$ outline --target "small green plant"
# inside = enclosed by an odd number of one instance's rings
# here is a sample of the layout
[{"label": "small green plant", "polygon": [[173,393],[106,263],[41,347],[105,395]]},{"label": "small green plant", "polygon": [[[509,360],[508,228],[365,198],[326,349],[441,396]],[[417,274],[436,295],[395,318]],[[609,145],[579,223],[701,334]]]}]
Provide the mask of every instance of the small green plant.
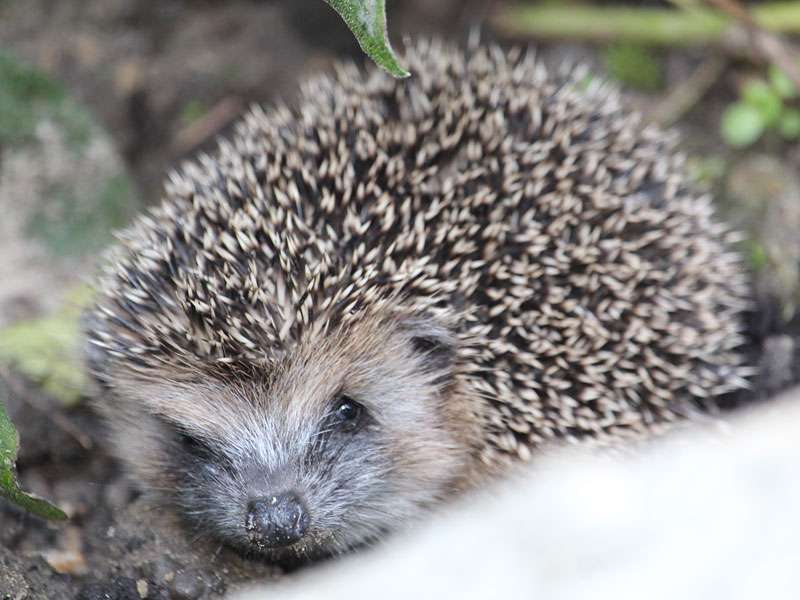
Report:
[{"label": "small green plant", "polygon": [[385,0],[325,0],[343,19],[355,36],[363,51],[382,68],[395,77],[402,78],[408,77],[410,73],[400,64],[390,45],[387,33],[385,9]]},{"label": "small green plant", "polygon": [[610,76],[624,85],[645,92],[654,92],[659,90],[663,87],[664,79],[663,66],[660,58],[654,51],[646,46],[625,43],[613,45],[606,50],[605,55],[606,67]]},{"label": "small green plant", "polygon": [[25,492],[19,488],[16,478],[15,467],[19,442],[17,430],[11,422],[6,412],[2,399],[0,399],[0,498],[5,498],[26,510],[41,517],[53,520],[64,520],[68,517],[63,511],[44,500]]},{"label": "small green plant", "polygon": [[774,66],[769,66],[767,79],[751,79],[742,86],[740,99],[728,107],[723,114],[721,122],[721,134],[726,143],[733,147],[740,148],[750,146],[761,138],[766,132],[774,131],[787,140],[800,140],[800,105],[798,105],[798,91],[792,81],[784,73]]}]

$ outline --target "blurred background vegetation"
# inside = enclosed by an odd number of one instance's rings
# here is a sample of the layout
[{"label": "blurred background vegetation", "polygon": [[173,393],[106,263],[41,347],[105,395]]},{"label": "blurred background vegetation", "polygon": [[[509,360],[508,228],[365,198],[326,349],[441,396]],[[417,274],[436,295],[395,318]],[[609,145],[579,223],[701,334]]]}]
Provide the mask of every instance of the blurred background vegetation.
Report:
[{"label": "blurred background vegetation", "polygon": [[[168,169],[200,150],[210,150],[249,103],[292,98],[298,80],[340,58],[363,60],[356,43],[340,18],[319,0],[167,0],[156,4],[145,0],[6,0],[0,3],[0,207],[8,215],[0,229],[0,248],[8,258],[0,269],[0,329],[63,309],[65,292],[91,273],[97,253],[138,210],[159,200],[163,178]],[[535,44],[545,62],[589,62],[597,76],[610,78],[626,91],[630,105],[654,122],[681,130],[692,176],[713,191],[725,215],[749,234],[744,249],[754,271],[769,270],[760,283],[764,294],[780,297],[785,319],[793,317],[800,277],[787,251],[794,257],[791,228],[799,225],[791,208],[763,199],[795,194],[800,132],[799,66],[794,38],[800,33],[800,2],[719,0],[521,0],[396,0],[388,4],[390,35],[399,48],[403,38],[436,34],[463,42],[473,28],[479,28],[484,38],[510,44]],[[40,358],[40,347],[54,344],[44,331],[42,343],[24,344],[38,354],[18,359],[26,373],[40,379],[49,368]],[[80,376],[50,376],[50,389],[78,384]],[[4,343],[0,331],[0,359],[10,352],[28,352],[18,344]],[[787,224],[784,231],[763,231],[764,220]],[[69,388],[63,394],[70,399],[81,392]]]}]

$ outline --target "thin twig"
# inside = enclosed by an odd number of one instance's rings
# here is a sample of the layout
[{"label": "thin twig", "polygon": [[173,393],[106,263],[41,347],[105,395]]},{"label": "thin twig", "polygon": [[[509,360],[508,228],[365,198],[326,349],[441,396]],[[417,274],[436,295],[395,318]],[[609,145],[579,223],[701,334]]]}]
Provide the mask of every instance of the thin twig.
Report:
[{"label": "thin twig", "polygon": [[763,61],[776,66],[788,76],[799,90],[800,88],[800,71],[796,59],[797,53],[785,40],[778,35],[763,28],[755,19],[749,9],[736,0],[705,0],[708,4],[713,6],[737,20],[746,29],[749,39],[749,47],[760,56]]},{"label": "thin twig", "polygon": [[726,68],[728,61],[725,56],[715,53],[703,61],[692,73],[689,78],[674,87],[667,97],[657,105],[653,112],[652,117],[655,121],[665,126],[673,125],[701,100],[708,91],[718,80]]},{"label": "thin twig", "polygon": [[239,98],[231,97],[225,97],[201,117],[178,132],[174,144],[176,154],[181,155],[186,154],[218,132],[232,121],[242,112],[242,102]]},{"label": "thin twig", "polygon": [[[732,30],[737,28],[738,21],[729,14],[696,0],[673,0],[682,10],[657,7],[601,6],[552,3],[538,4],[512,3],[500,10],[491,20],[497,30],[506,35],[558,40],[571,39],[592,42],[627,42],[666,46],[725,45]],[[757,24],[766,31],[793,33],[800,32],[800,3],[784,2],[768,2],[753,7],[750,13]]]}]

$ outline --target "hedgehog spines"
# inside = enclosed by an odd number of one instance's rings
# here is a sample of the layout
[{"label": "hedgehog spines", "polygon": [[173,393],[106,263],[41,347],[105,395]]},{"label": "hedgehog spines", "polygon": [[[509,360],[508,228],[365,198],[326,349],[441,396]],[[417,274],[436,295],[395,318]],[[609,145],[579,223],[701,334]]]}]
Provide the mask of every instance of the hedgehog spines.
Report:
[{"label": "hedgehog spines", "polygon": [[725,229],[714,222],[708,200],[690,187],[672,139],[625,111],[615,93],[577,73],[553,76],[532,56],[479,47],[465,54],[443,43],[427,42],[410,49],[406,60],[416,77],[399,83],[379,72],[345,67],[305,85],[299,108],[253,109],[214,156],[204,156],[170,175],[164,203],[129,229],[111,260],[95,315],[104,325],[91,332],[91,342],[112,361],[146,371],[150,366],[246,363],[269,365],[271,355],[287,353],[303,336],[320,335],[384,309],[447,321],[457,340],[456,378],[481,401],[485,443],[481,458],[488,463],[529,456],[532,449],[555,439],[619,439],[680,419],[685,409],[743,384],[738,320],[748,293],[738,260],[728,249]]}]

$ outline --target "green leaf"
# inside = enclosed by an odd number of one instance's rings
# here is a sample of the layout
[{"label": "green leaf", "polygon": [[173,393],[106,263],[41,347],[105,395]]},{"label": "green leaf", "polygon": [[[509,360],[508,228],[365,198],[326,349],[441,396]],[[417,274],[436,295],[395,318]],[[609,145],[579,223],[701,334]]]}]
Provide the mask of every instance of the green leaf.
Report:
[{"label": "green leaf", "polygon": [[344,20],[355,36],[363,51],[380,66],[395,77],[402,78],[408,77],[410,73],[401,66],[390,45],[387,34],[385,8],[385,0],[325,0]]},{"label": "green leaf", "polygon": [[726,143],[734,147],[743,147],[751,145],[761,136],[766,127],[766,123],[761,111],[752,105],[742,102],[738,102],[728,107],[723,114],[721,124],[721,134]]},{"label": "green leaf", "polygon": [[789,140],[795,140],[800,138],[800,110],[796,109],[787,109],[782,113],[779,125],[779,131],[783,137]]},{"label": "green leaf", "polygon": [[768,76],[773,89],[777,92],[780,97],[789,99],[797,97],[797,90],[795,85],[791,79],[782,71],[774,65],[770,65],[768,72]]},{"label": "green leaf", "polygon": [[41,517],[53,520],[64,520],[68,518],[65,513],[45,500],[22,491],[18,486],[14,470],[17,456],[19,437],[15,427],[10,421],[2,401],[0,401],[0,496],[9,500],[24,509]]},{"label": "green leaf", "polygon": [[770,126],[774,125],[778,122],[782,108],[782,102],[780,96],[765,82],[761,80],[752,80],[745,85],[742,91],[742,97],[745,102],[758,110],[761,114],[766,126]]}]

